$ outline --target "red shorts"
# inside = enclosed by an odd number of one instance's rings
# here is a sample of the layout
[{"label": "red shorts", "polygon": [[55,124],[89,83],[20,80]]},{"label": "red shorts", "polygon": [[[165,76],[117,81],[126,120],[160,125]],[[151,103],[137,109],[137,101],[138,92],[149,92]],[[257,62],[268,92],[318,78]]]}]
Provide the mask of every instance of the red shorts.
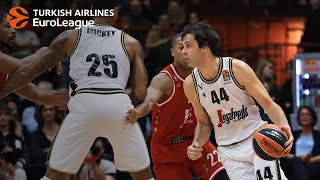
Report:
[{"label": "red shorts", "polygon": [[[151,147],[151,151],[152,157],[157,156],[153,162],[153,166],[155,174],[157,180],[165,180],[169,179],[180,180],[192,180],[192,172],[199,177],[204,180],[209,180],[214,179],[215,176],[224,169],[222,163],[218,161],[219,157],[217,150],[213,144],[209,140],[204,146],[202,156],[198,160],[192,161],[188,158],[186,152],[187,146],[182,150],[180,145],[179,148],[174,145],[167,145],[166,151],[168,152],[168,156],[165,154],[167,153],[161,154],[157,152],[159,152],[157,146],[162,147],[166,145],[158,145],[152,144]],[[191,145],[192,140],[190,141],[186,141],[186,145]],[[176,161],[168,158],[169,157],[173,158],[175,154]],[[167,163],[163,160],[168,159]],[[167,151],[171,150],[170,152]],[[179,160],[182,159],[182,161]]]}]

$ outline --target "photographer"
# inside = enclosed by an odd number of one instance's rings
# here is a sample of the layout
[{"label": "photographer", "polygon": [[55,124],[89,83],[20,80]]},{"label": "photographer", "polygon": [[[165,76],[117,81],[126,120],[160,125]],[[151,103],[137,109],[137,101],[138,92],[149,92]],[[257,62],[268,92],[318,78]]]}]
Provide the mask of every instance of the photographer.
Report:
[{"label": "photographer", "polygon": [[116,168],[113,162],[110,161],[102,158],[105,153],[106,145],[106,139],[102,138],[97,138],[94,143],[86,157],[82,165],[77,174],[70,179],[85,180],[89,180],[87,179],[94,180],[115,180]]},{"label": "photographer", "polygon": [[15,149],[8,144],[9,143],[4,142],[4,147],[1,153],[1,168],[4,179],[9,180],[25,180],[27,179],[26,174],[26,172],[20,167],[16,165],[16,164],[18,160],[17,152],[13,150]]}]

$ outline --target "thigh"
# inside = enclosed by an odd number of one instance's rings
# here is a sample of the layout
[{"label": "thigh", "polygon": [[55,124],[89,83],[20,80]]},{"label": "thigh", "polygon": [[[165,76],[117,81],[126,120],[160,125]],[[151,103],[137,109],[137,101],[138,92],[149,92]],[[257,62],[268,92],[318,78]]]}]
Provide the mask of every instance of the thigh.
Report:
[{"label": "thigh", "polygon": [[108,135],[107,137],[111,144],[113,148],[114,156],[114,161],[116,166],[118,170],[122,171],[135,172],[143,170],[150,166],[150,162],[149,155],[145,140],[142,132],[140,127],[138,123],[130,123],[117,131]]},{"label": "thigh", "polygon": [[52,144],[51,149],[49,153],[49,166],[53,169],[61,172],[73,174],[77,172],[81,165],[90,148],[96,137],[93,133],[91,129],[88,125],[88,117],[81,113],[77,114],[77,113],[70,112],[63,121],[61,126]]},{"label": "thigh", "polygon": [[[228,175],[231,180],[240,180],[238,179],[245,180],[255,180],[256,178],[255,176],[253,164],[249,161],[247,161],[247,159],[249,160],[251,155],[246,155],[246,157],[242,157],[245,153],[238,148],[235,148],[238,150],[236,151],[231,148],[225,147],[220,146],[219,148],[218,146],[218,151],[221,158],[221,161]],[[238,157],[237,158],[237,159],[234,158]],[[243,147],[246,148],[248,147]]]},{"label": "thigh", "polygon": [[208,141],[204,146],[201,158],[195,161],[191,161],[191,167],[197,176],[201,178],[201,179],[208,180],[214,179],[215,176],[220,172],[225,169],[224,168],[222,164],[220,156],[217,150],[214,145],[210,142]]},{"label": "thigh", "polygon": [[255,155],[253,159],[254,170],[256,177],[257,180],[267,180],[271,179],[280,180],[287,180],[287,179],[283,171],[280,166],[280,162],[279,160],[271,161],[267,161],[262,159],[256,155]]},{"label": "thigh", "polygon": [[192,174],[191,170],[186,167],[183,163],[162,163],[158,164],[154,163],[154,166],[153,166],[155,174],[157,180],[170,180],[168,179],[177,180],[192,180]]}]

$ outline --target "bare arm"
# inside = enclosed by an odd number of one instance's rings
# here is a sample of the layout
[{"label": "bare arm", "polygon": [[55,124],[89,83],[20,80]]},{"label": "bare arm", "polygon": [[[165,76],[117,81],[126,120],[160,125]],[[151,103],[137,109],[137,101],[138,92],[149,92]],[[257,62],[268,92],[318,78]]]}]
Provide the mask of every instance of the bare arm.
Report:
[{"label": "bare arm", "polygon": [[193,106],[195,115],[197,119],[197,125],[194,134],[193,144],[195,142],[201,147],[209,140],[212,130],[213,127],[211,122],[209,121],[209,117],[207,113],[202,106],[198,100],[193,81],[191,76],[189,75],[184,82],[183,87],[184,85],[184,91],[186,96]]},{"label": "bare arm", "polygon": [[257,77],[251,67],[249,66],[245,63],[239,60],[234,59],[236,60],[233,60],[233,67],[234,74],[238,82],[245,88],[249,95],[251,95],[261,106],[266,112],[274,124],[281,126],[287,133],[289,137],[289,139],[286,145],[290,145],[286,148],[287,155],[291,149],[293,140],[293,136],[285,114],[279,105],[274,102],[263,85]]},{"label": "bare arm", "polygon": [[0,52],[0,72],[4,72],[3,73],[11,75],[16,72],[16,70],[20,68],[22,66],[19,62],[19,60],[13,57],[12,57]]},{"label": "bare arm", "polygon": [[171,80],[166,74],[162,73],[160,73],[153,78],[150,85],[147,90],[147,94],[145,99],[144,102],[139,105],[135,108],[129,110],[127,116],[128,122],[133,122],[137,121],[137,119],[146,115],[150,112],[153,106],[160,101],[166,99],[171,93],[173,86],[173,84]]},{"label": "bare arm", "polygon": [[64,91],[58,91],[47,89],[43,89],[39,88],[33,84],[31,83],[28,84],[22,88],[16,91],[15,93],[22,97],[41,105],[43,104],[48,105],[59,106],[63,106],[67,104],[69,100],[69,96],[68,92]]},{"label": "bare arm", "polygon": [[143,50],[141,44],[137,40],[126,34],[125,35],[125,44],[128,50],[129,56],[131,60],[131,65],[130,82],[132,91],[129,95],[131,99],[133,104],[138,104],[144,101],[147,91],[147,72],[144,65],[144,55]]},{"label": "bare arm", "polygon": [[26,84],[31,81],[36,77],[56,64],[64,57],[67,56],[67,50],[68,38],[71,34],[71,30],[69,30],[62,33],[56,38],[53,41],[50,46],[46,51],[41,54],[37,55],[34,60],[30,63],[26,64],[21,67],[11,76],[10,77],[8,81],[0,93],[0,98],[1,98],[7,95],[12,92],[17,90]]}]

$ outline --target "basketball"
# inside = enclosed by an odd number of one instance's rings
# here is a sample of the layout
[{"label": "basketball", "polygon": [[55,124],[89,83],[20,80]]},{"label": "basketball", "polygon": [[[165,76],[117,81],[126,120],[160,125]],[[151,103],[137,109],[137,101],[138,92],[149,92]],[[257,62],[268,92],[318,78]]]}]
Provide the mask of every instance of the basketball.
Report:
[{"label": "basketball", "polygon": [[281,158],[285,153],[285,144],[288,139],[286,132],[282,130],[279,126],[272,124],[268,124],[261,127],[254,133],[253,144],[253,148],[257,155],[261,158],[265,160],[272,161]]}]

